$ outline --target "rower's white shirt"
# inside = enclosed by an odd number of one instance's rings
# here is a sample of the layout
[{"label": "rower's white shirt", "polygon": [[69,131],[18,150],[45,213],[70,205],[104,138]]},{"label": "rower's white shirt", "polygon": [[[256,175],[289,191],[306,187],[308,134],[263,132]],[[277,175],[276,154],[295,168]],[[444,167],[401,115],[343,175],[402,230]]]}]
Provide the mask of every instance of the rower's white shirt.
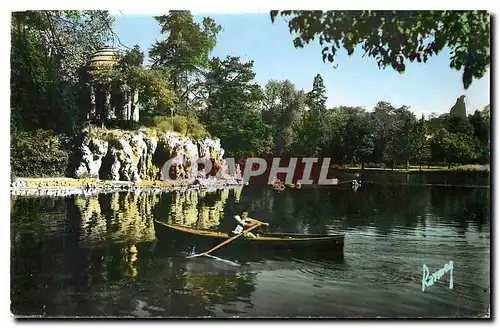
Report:
[{"label": "rower's white shirt", "polygon": [[239,234],[239,233],[243,232],[244,228],[240,225],[238,225],[232,232],[235,234]]},{"label": "rower's white shirt", "polygon": [[236,215],[235,218],[239,223],[243,225],[245,224],[245,220],[244,220],[238,215]]},{"label": "rower's white shirt", "polygon": [[236,228],[232,231],[233,233],[237,234],[241,233],[244,229],[243,224],[244,226],[245,222],[239,215],[236,215],[235,218],[239,223]]}]

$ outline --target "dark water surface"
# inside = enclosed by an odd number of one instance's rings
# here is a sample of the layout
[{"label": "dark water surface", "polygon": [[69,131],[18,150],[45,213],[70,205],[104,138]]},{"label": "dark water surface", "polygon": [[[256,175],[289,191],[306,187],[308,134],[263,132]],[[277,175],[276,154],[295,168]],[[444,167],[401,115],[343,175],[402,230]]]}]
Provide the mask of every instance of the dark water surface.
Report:
[{"label": "dark water surface", "polygon": [[[488,176],[463,176],[373,173],[362,177],[363,186],[354,192],[348,185],[284,190],[279,193],[263,186],[252,186],[208,192],[171,192],[158,195],[102,194],[97,197],[42,198],[12,197],[11,214],[11,311],[18,315],[69,316],[247,316],[424,317],[474,317],[488,312],[490,301],[490,221]],[[186,259],[165,241],[156,241],[153,219],[190,226],[230,229],[234,227],[234,213],[247,207],[252,217],[269,222],[271,231],[321,233],[342,232],[346,234],[343,255],[325,259],[287,258],[266,254],[236,266],[209,258]],[[422,267],[426,264],[432,274],[450,261],[454,261],[453,288],[449,288],[449,274],[445,274],[433,285],[422,291]],[[132,247],[137,248],[137,254],[126,253]]]}]

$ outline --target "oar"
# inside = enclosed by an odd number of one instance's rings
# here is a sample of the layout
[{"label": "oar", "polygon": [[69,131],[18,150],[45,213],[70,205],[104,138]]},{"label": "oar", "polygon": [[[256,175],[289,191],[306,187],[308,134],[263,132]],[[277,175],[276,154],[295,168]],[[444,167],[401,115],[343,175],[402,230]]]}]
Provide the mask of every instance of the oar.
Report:
[{"label": "oar", "polygon": [[242,235],[251,231],[255,229],[263,224],[264,223],[260,222],[256,224],[247,229],[242,232],[223,242],[209,250],[203,253],[191,255],[186,258],[192,258],[202,256],[208,256],[208,254],[227,244],[236,239]]}]

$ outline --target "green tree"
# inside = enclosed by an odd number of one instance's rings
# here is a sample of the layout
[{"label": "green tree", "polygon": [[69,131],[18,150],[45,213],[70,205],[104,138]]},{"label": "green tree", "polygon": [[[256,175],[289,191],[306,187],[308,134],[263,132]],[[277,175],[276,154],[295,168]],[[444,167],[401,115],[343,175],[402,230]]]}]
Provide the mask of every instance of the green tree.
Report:
[{"label": "green tree", "polygon": [[374,131],[375,137],[374,144],[373,161],[378,162],[383,162],[384,160],[385,149],[388,143],[391,136],[390,133],[395,121],[395,113],[396,109],[393,105],[388,102],[383,101],[379,101],[374,107],[374,111],[370,114],[373,120],[374,126]]},{"label": "green tree", "polygon": [[90,55],[105,44],[112,36],[111,26],[112,18],[107,11],[28,11],[12,13],[11,28],[11,99],[12,123],[24,129],[33,129],[37,128],[50,129],[61,132],[73,132],[83,120],[82,112],[82,87],[79,83],[80,77]]},{"label": "green tree", "polygon": [[312,90],[306,94],[307,100],[307,110],[303,113],[301,121],[297,127],[301,136],[294,147],[302,156],[318,156],[327,145],[328,141],[326,135],[327,126],[325,121],[326,101],[327,100],[326,91],[323,80],[320,74],[318,74],[314,77]]},{"label": "green tree", "polygon": [[164,15],[155,17],[161,27],[161,32],[167,36],[165,40],[158,41],[154,44],[148,54],[153,61],[152,68],[162,68],[168,70],[178,102],[177,105],[177,110],[186,114],[190,111],[190,99],[195,96],[193,88],[195,79],[193,75],[199,74],[202,70],[209,67],[209,57],[210,53],[216,44],[217,35],[221,29],[211,17],[204,17],[202,23],[196,23],[190,11],[170,11],[168,15]]},{"label": "green tree", "polygon": [[490,104],[489,104],[485,106],[481,112],[482,112],[482,113],[489,122],[490,120]]},{"label": "green tree", "polygon": [[426,126],[429,133],[434,133],[440,130],[441,128],[446,126],[445,122],[447,122],[451,114],[447,113],[439,115],[436,113],[432,113],[426,121]]},{"label": "green tree", "polygon": [[333,163],[342,163],[344,159],[344,148],[342,142],[343,121],[345,118],[343,117],[341,112],[343,111],[342,107],[340,108],[334,108],[326,110],[321,116],[323,122],[325,127],[322,138],[323,138],[323,143],[321,148],[320,155],[331,158]]},{"label": "green tree", "polygon": [[210,67],[206,76],[206,109],[201,117],[211,135],[219,137],[223,146],[227,151],[228,155],[239,158],[247,156],[256,156],[270,153],[272,148],[272,134],[271,127],[265,124],[259,111],[259,106],[263,98],[263,93],[258,84],[254,82],[253,62],[241,62],[239,58],[229,56],[225,59],[214,58],[209,61]]},{"label": "green tree", "polygon": [[312,112],[317,113],[322,112],[326,110],[326,100],[327,102],[326,90],[322,76],[318,74],[314,77],[312,90],[307,94],[308,104],[309,108]]},{"label": "green tree", "polygon": [[448,115],[444,120],[442,126],[446,128],[449,132],[456,133],[461,133],[471,135],[473,135],[474,131],[474,127],[473,126],[469,121],[467,117],[460,117]]},{"label": "green tree", "polygon": [[489,159],[489,155],[488,140],[490,136],[490,127],[489,104],[482,111],[476,110],[474,114],[468,117],[469,122],[473,128],[474,132],[474,137],[477,141],[480,149],[481,156],[481,162],[487,162]]},{"label": "green tree", "polygon": [[415,136],[414,133],[415,126],[417,121],[415,116],[406,106],[402,106],[394,111],[394,123],[389,129],[389,136],[384,153],[385,160],[391,160],[393,169],[397,161],[404,162],[407,170],[409,167],[409,162],[412,156],[412,142]]},{"label": "green tree", "polygon": [[131,50],[126,51],[121,59],[120,63],[122,67],[142,67],[144,60],[144,54],[140,49],[139,45],[136,44]]},{"label": "green tree", "polygon": [[352,111],[344,122],[341,136],[342,144],[345,150],[345,160],[349,161],[351,164],[360,163],[364,169],[365,163],[371,158],[374,147],[374,129],[373,122],[370,117],[369,114],[364,111]]},{"label": "green tree", "polygon": [[472,127],[474,132],[474,136],[477,137],[481,144],[487,145],[488,139],[490,135],[490,123],[489,110],[488,112],[476,110],[473,115],[469,115],[468,120]]},{"label": "green tree", "polygon": [[322,48],[323,59],[333,63],[338,50],[344,48],[350,56],[358,45],[368,56],[376,59],[380,68],[391,66],[398,72],[405,72],[405,61],[427,62],[428,58],[439,53],[447,46],[451,50],[450,67],[463,72],[462,79],[465,90],[471,85],[473,78],[482,78],[490,65],[490,14],[484,11],[367,11],[271,11],[271,18],[273,22],[278,14],[292,17],[288,19],[289,32],[297,35],[293,41],[295,47],[302,47],[317,38]]},{"label": "green tree", "polygon": [[282,81],[270,80],[264,88],[262,107],[262,115],[264,122],[273,128],[274,155],[279,156],[290,152],[292,146],[298,134],[296,129],[294,128],[298,120],[303,113],[305,106],[306,98],[304,92],[300,90],[296,90],[294,85],[288,80]]},{"label": "green tree", "polygon": [[429,159],[431,155],[430,149],[430,145],[428,141],[428,134],[424,115],[422,115],[421,119],[416,123],[412,139],[411,140],[411,147],[412,157],[418,162],[420,171],[422,168],[422,161]]},{"label": "green tree", "polygon": [[458,163],[462,164],[469,163],[475,160],[478,156],[477,149],[477,143],[473,140],[472,136],[461,133],[452,133],[442,127],[431,139],[431,150],[433,154],[433,157],[442,160],[448,164],[449,169],[453,163]]}]

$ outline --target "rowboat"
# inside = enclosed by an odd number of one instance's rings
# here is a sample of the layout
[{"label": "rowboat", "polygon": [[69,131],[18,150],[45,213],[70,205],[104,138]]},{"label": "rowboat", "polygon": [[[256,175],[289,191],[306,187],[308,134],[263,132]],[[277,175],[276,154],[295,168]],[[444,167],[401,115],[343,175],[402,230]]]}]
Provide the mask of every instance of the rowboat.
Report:
[{"label": "rowboat", "polygon": [[[248,239],[242,236],[229,243],[221,249],[238,249],[245,252],[257,251],[276,252],[291,252],[295,254],[303,252],[326,253],[338,252],[343,250],[344,240],[345,234],[331,234],[327,235],[315,234],[275,233],[258,233],[256,239]],[[155,220],[155,231],[158,241],[165,240],[171,243],[180,243],[196,245],[198,250],[204,249],[207,250],[232,237],[228,233],[169,224]]]}]

